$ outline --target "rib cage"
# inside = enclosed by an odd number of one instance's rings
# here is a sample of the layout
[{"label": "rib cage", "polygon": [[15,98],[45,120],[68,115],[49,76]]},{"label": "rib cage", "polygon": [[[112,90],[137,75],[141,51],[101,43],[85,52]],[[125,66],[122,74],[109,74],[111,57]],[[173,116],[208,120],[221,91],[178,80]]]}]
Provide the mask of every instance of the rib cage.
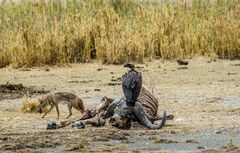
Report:
[{"label": "rib cage", "polygon": [[140,94],[138,98],[138,100],[143,106],[143,107],[149,118],[149,119],[153,118],[157,116],[158,106],[158,101],[150,91],[144,86],[143,85],[140,93]]}]

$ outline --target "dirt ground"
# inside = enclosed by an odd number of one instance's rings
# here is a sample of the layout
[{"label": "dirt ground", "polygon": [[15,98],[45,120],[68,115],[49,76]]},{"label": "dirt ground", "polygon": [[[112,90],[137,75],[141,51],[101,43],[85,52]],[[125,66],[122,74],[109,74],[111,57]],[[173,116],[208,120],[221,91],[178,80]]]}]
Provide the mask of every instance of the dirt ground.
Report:
[{"label": "dirt ground", "polygon": [[[135,123],[131,130],[120,130],[108,125],[101,127],[95,127],[87,126],[85,129],[81,130],[70,127],[54,130],[46,130],[46,126],[49,121],[56,120],[57,115],[55,109],[43,119],[40,114],[32,113],[23,114],[20,110],[22,102],[29,94],[33,99],[42,94],[43,92],[29,92],[18,94],[18,92],[12,93],[1,91],[0,96],[0,152],[80,152],[240,152],[240,122],[239,118],[240,112],[240,61],[231,61],[219,60],[216,62],[210,62],[205,58],[198,58],[189,60],[189,65],[185,66],[179,66],[176,61],[166,62],[158,60],[143,64],[137,64],[138,70],[142,72],[145,86],[154,87],[155,94],[158,98],[159,102],[159,114],[166,110],[168,114],[174,115],[175,119],[167,121],[166,126],[160,130],[149,130]],[[21,84],[25,87],[43,91],[54,90],[73,91],[83,99],[86,108],[96,108],[99,103],[102,96],[108,96],[113,98],[122,96],[122,91],[119,79],[126,70],[120,65],[103,65],[96,63],[88,64],[76,64],[64,67],[23,68],[19,69],[6,68],[0,69],[0,84],[5,84],[8,82],[12,84]],[[68,114],[67,105],[61,105],[60,110],[60,121],[64,119]],[[73,109],[73,115],[71,119],[78,118],[82,115]]]}]

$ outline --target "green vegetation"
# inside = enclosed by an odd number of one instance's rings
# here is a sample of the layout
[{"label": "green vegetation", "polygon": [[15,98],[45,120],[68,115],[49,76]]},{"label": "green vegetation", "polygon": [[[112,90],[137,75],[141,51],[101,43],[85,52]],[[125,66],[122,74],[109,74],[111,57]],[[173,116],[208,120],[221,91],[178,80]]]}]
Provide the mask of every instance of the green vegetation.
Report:
[{"label": "green vegetation", "polygon": [[220,58],[231,59],[240,59],[240,4],[238,0],[192,0],[191,4],[183,3],[179,1],[175,3],[165,0],[164,3],[143,2],[135,0],[70,0],[66,1],[54,0],[48,0],[47,4],[44,0],[33,1],[31,0],[21,0],[16,3],[8,0],[0,4],[0,68],[11,64],[17,66],[35,66],[81,62],[88,62],[93,59],[99,60],[103,63],[122,63],[128,61],[135,61],[142,62],[146,59],[151,59],[157,56],[165,59],[169,59],[189,57],[201,55],[209,56],[212,54],[216,55]]}]

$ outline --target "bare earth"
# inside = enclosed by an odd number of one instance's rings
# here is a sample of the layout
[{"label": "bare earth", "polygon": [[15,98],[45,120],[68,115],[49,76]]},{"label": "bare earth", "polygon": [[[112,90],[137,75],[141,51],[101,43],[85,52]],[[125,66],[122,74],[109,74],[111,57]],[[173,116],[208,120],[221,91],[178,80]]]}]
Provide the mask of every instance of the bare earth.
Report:
[{"label": "bare earth", "polygon": [[[85,129],[81,130],[70,127],[51,131],[46,130],[46,125],[48,121],[56,120],[57,115],[55,110],[42,119],[40,114],[25,114],[20,111],[21,104],[24,98],[11,99],[11,97],[0,100],[0,152],[66,152],[70,151],[77,152],[170,152],[240,152],[240,122],[239,118],[240,112],[240,61],[230,61],[220,60],[210,63],[204,58],[190,59],[188,67],[180,66],[175,62],[170,62],[154,61],[149,63],[137,65],[138,70],[142,72],[144,81],[147,86],[154,87],[155,94],[159,100],[159,114],[166,110],[168,114],[174,115],[175,119],[167,121],[166,126],[160,130],[149,130],[135,123],[131,130],[120,130],[107,125],[99,128],[88,126]],[[86,108],[96,108],[99,103],[102,96],[108,96],[113,98],[122,96],[122,91],[119,78],[126,70],[122,66],[110,65],[101,65],[97,63],[89,64],[77,64],[70,67],[54,67],[42,68],[16,69],[6,68],[0,69],[0,84],[5,84],[8,82],[12,84],[23,84],[24,87],[34,87],[46,90],[55,90],[73,91],[83,99]],[[61,105],[60,110],[60,120],[64,120],[68,113],[66,105]],[[73,109],[73,115],[71,119],[78,118],[82,115]],[[37,97],[34,94],[32,98]]]}]

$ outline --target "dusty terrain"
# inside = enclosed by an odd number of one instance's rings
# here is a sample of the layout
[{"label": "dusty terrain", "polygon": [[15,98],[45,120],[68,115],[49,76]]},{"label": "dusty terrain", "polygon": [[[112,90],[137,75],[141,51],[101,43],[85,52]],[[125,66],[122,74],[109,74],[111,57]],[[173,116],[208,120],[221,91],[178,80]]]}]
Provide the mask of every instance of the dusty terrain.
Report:
[{"label": "dusty terrain", "polygon": [[[240,122],[239,118],[240,110],[240,61],[228,61],[220,60],[210,63],[205,57],[189,60],[189,66],[179,66],[175,61],[171,62],[155,61],[149,63],[137,65],[138,70],[142,72],[145,84],[154,88],[155,94],[158,98],[160,103],[159,112],[161,115],[164,109],[169,114],[176,116],[173,120],[167,121],[166,126],[160,130],[149,130],[134,123],[132,130],[121,130],[108,126],[98,128],[87,126],[85,129],[81,130],[70,127],[50,131],[46,130],[46,125],[48,121],[56,120],[57,115],[55,109],[43,120],[40,114],[25,114],[20,111],[22,101],[28,96],[35,98],[43,93],[41,92],[30,92],[18,94],[18,92],[12,93],[8,93],[4,92],[0,94],[0,152],[65,152],[69,151],[80,152],[149,152],[240,152]],[[97,63],[79,64],[63,67],[31,68],[24,68],[18,69],[6,68],[0,69],[0,84],[5,84],[8,82],[12,84],[21,84],[25,87],[41,90],[56,90],[73,91],[82,98],[87,108],[96,108],[102,96],[108,96],[113,98],[122,96],[122,94],[119,77],[126,71],[122,66],[110,65],[101,65]],[[60,110],[60,120],[64,120],[68,113],[66,105],[61,105]],[[78,118],[81,114],[74,110],[71,119]]]}]

